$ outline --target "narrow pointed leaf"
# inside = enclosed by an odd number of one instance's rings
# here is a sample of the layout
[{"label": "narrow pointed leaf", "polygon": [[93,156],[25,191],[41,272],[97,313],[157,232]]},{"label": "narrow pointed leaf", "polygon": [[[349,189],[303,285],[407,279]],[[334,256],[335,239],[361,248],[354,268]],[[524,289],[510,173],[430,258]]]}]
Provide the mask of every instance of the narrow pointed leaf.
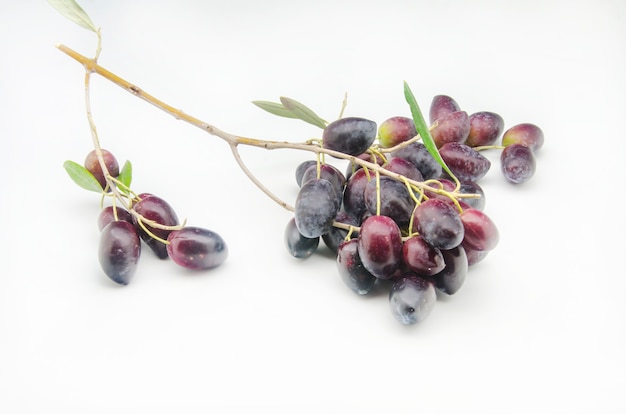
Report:
[{"label": "narrow pointed leaf", "polygon": [[92,173],[88,171],[85,167],[75,162],[67,160],[63,165],[65,170],[73,181],[82,188],[91,191],[101,193],[103,190],[99,183]]},{"label": "narrow pointed leaf", "polygon": [[55,8],[63,15],[67,18],[71,20],[82,27],[92,31],[97,32],[97,29],[85,11],[77,4],[75,0],[48,0],[49,4],[50,4]]},{"label": "narrow pointed leaf", "polygon": [[319,117],[316,113],[309,108],[303,104],[293,99],[285,97],[281,97],[280,100],[283,106],[292,112],[298,118],[313,125],[317,126],[323,129],[329,124],[323,119]]},{"label": "narrow pointed leaf", "polygon": [[121,182],[124,186],[118,186],[119,190],[126,194],[129,194],[128,188],[129,190],[131,185],[132,179],[132,165],[130,161],[126,161],[122,168],[118,177],[117,177]]},{"label": "narrow pointed leaf", "polygon": [[433,139],[428,126],[425,121],[421,111],[413,94],[407,82],[404,82],[404,93],[406,101],[409,105],[414,123],[417,131],[421,138],[424,145],[432,156],[451,177],[454,177],[454,175],[444,161],[439,152]]},{"label": "narrow pointed leaf", "polygon": [[275,115],[288,118],[292,118],[297,119],[298,117],[292,112],[288,109],[284,107],[281,103],[276,103],[268,101],[261,101],[257,100],[252,102],[253,104],[266,111]]}]

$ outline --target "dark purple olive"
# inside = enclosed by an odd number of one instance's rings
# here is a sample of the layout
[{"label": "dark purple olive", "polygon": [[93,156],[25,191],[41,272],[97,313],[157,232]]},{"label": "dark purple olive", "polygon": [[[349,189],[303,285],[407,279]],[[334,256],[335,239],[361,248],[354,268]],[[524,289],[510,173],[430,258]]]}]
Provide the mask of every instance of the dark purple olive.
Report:
[{"label": "dark purple olive", "polygon": [[480,262],[485,259],[489,252],[488,250],[483,250],[481,251],[472,249],[463,242],[461,245],[465,251],[467,258],[468,266],[472,266]]},{"label": "dark purple olive", "polygon": [[435,179],[439,177],[442,172],[442,167],[433,157],[423,143],[419,142],[413,142],[407,146],[399,149],[392,152],[392,156],[404,159],[414,164],[420,172],[424,180]]},{"label": "dark purple olive", "polygon": [[417,133],[414,121],[410,118],[399,116],[395,116],[383,121],[379,127],[378,132],[378,139],[381,147],[386,148],[390,148],[415,137]]},{"label": "dark purple olive", "polygon": [[339,210],[341,203],[331,182],[322,178],[316,178],[308,181],[303,184],[299,191],[296,199],[294,215],[296,224],[299,231],[303,236],[310,238],[318,237],[326,233],[331,230],[333,221]]},{"label": "dark purple olive", "polygon": [[305,172],[309,167],[318,165],[316,160],[306,160],[299,164],[296,168],[295,172],[295,176],[296,182],[299,187],[302,185],[302,180]]},{"label": "dark purple olive", "polygon": [[387,170],[402,175],[408,179],[420,182],[424,180],[422,175],[418,168],[414,164],[407,160],[402,158],[396,157],[391,157],[388,161],[383,167]]},{"label": "dark purple olive", "polygon": [[343,208],[350,214],[355,217],[361,217],[366,210],[365,199],[365,189],[370,180],[376,179],[374,172],[361,168],[351,175],[347,182],[343,195]]},{"label": "dark purple olive", "polygon": [[[321,236],[324,243],[333,253],[337,253],[339,247],[344,240],[345,240],[349,230],[333,226],[329,231]],[[335,221],[346,225],[357,226],[361,223],[352,215],[340,209],[335,218]],[[352,237],[358,237],[358,231],[352,231]]]},{"label": "dark purple olive", "polygon": [[510,182],[516,184],[520,184],[526,182],[534,175],[536,168],[536,159],[533,150],[529,147],[523,144],[511,144],[502,150],[501,157],[501,170],[506,179]]},{"label": "dark purple olive", "polygon": [[219,234],[207,229],[189,226],[181,229],[172,231],[167,238],[167,252],[170,258],[177,264],[188,269],[199,270],[203,270],[213,268],[222,264],[228,258],[228,249],[226,243]]},{"label": "dark purple olive", "polygon": [[319,237],[309,238],[302,235],[298,230],[295,222],[295,218],[291,218],[286,225],[284,233],[284,241],[288,251],[293,257],[302,259],[310,257],[317,249],[320,239]]},{"label": "dark purple olive", "polygon": [[434,247],[428,243],[419,235],[414,235],[403,242],[403,259],[405,264],[413,271],[419,275],[426,276],[431,276],[440,272],[445,267],[444,259],[440,249]]},{"label": "dark purple olive", "polygon": [[[328,180],[332,184],[338,198],[337,201],[340,205],[341,203],[346,182],[344,174],[336,167],[330,164],[319,164],[319,178]],[[317,164],[309,167],[303,174],[301,181],[301,186],[305,184],[309,180],[318,178],[318,167]]]},{"label": "dark purple olive", "polygon": [[463,241],[464,235],[464,228],[458,210],[449,203],[441,199],[436,198],[432,198],[418,205],[413,214],[414,218],[413,227],[427,243],[436,248],[443,250],[451,249],[459,245]]},{"label": "dark purple olive", "polygon": [[468,270],[469,265],[467,256],[463,247],[461,245],[449,250],[441,250],[444,257],[445,267],[441,272],[433,276],[435,286],[439,291],[448,295],[453,295],[461,288],[464,283]]},{"label": "dark purple olive", "polygon": [[404,325],[412,325],[423,321],[430,315],[436,303],[436,290],[431,279],[420,277],[410,272],[404,274],[398,280],[394,282],[390,291],[389,302],[392,314],[396,320]]},{"label": "dark purple olive", "polygon": [[474,198],[462,198],[463,201],[472,208],[483,210],[485,206],[486,202],[486,196],[484,191],[478,183],[470,181],[463,181],[459,189],[460,193],[465,194],[472,194],[480,197]]},{"label": "dark purple olive", "polygon": [[437,123],[431,128],[431,134],[437,148],[439,148],[445,144],[451,142],[465,143],[470,131],[470,119],[468,115],[465,111],[455,111],[437,120]]},{"label": "dark purple olive", "polygon": [[429,114],[429,120],[431,125],[437,120],[453,112],[460,111],[461,109],[458,103],[454,99],[449,96],[445,95],[437,95],[432,98]]},{"label": "dark purple olive", "polygon": [[[108,224],[113,221],[116,221],[116,219],[113,206],[108,206],[102,209],[98,217],[98,229],[101,231]],[[117,214],[117,220],[121,220],[126,221],[133,223],[133,218],[131,213],[127,210],[116,205],[115,210]]]},{"label": "dark purple olive", "polygon": [[[84,161],[84,166],[96,179],[100,184],[103,189],[106,187],[106,179],[97,156],[96,150],[92,150],[87,155]],[[116,177],[119,175],[119,165],[117,160],[113,154],[106,149],[102,149],[101,151],[106,168],[111,176]]]},{"label": "dark purple olive", "polygon": [[502,139],[502,145],[506,147],[513,144],[521,144],[527,146],[535,153],[544,145],[544,135],[542,130],[537,125],[529,123],[522,123],[513,126],[504,132]]},{"label": "dark purple olive", "polygon": [[102,230],[100,236],[98,255],[100,264],[103,270],[108,277],[116,283],[123,285],[127,285],[131,280],[135,274],[141,251],[141,246],[140,239],[134,226],[130,223],[126,221],[113,221],[106,225]]},{"label": "dark purple olive", "polygon": [[415,206],[415,202],[411,197],[409,192],[405,184],[393,178],[386,176],[380,176],[378,181],[375,179],[369,181],[365,188],[364,196],[364,200],[366,207],[366,211],[373,215],[378,213],[391,218],[397,223],[399,227],[404,228],[408,225]]},{"label": "dark purple olive", "polygon": [[324,147],[328,149],[344,153],[350,155],[357,156],[365,152],[373,143],[377,135],[377,124],[373,121],[367,119],[354,117],[345,117],[337,120],[329,124],[324,130],[322,138]]},{"label": "dark purple olive", "polygon": [[476,209],[470,208],[464,210],[460,215],[464,228],[464,235],[463,244],[473,250],[482,251],[486,251],[493,250],[497,245],[499,241],[499,232],[494,222],[483,212]]},{"label": "dark purple olive", "polygon": [[359,255],[364,266],[367,270],[375,276],[381,279],[391,279],[399,269],[402,259],[402,239],[401,232],[397,224],[390,217],[379,215],[373,215],[364,220],[361,226],[358,238],[358,247]]},{"label": "dark purple olive", "polygon": [[[175,226],[179,224],[178,218],[174,210],[171,205],[161,198],[152,194],[143,193],[139,195],[140,200],[134,204],[133,209],[146,219],[151,220],[161,225],[170,226]],[[167,250],[165,244],[149,235],[140,225],[135,218],[134,223],[141,238],[160,259],[164,259],[168,258]],[[154,235],[164,240],[166,240],[171,231],[150,226],[149,224],[143,223]]]},{"label": "dark purple olive", "polygon": [[504,119],[498,114],[487,111],[482,111],[471,114],[469,118],[470,124],[470,130],[465,144],[474,147],[493,145],[497,140],[502,132],[504,127]]},{"label": "dark purple olive", "polygon": [[489,170],[491,166],[490,160],[468,145],[450,142],[444,145],[439,149],[440,154],[443,159],[454,175],[461,181],[477,181],[484,176]]},{"label": "dark purple olive", "polygon": [[364,266],[358,253],[358,240],[355,238],[342,242],[339,246],[337,253],[337,265],[339,274],[343,282],[355,293],[360,295],[364,295],[370,292],[377,278],[369,272]]}]

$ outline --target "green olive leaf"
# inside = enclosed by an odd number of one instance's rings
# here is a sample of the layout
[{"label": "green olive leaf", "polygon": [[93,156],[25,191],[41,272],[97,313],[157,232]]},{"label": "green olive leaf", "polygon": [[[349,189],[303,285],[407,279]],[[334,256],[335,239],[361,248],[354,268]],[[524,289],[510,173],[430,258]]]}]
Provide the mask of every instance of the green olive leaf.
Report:
[{"label": "green olive leaf", "polygon": [[103,190],[100,184],[90,171],[89,171],[83,166],[75,162],[69,160],[64,162],[63,166],[65,170],[73,181],[82,188],[91,191],[95,192],[102,193]]},{"label": "green olive leaf", "polygon": [[293,99],[285,97],[280,97],[280,100],[283,106],[294,114],[297,118],[306,122],[324,129],[328,123],[317,115],[316,113],[309,108],[303,104]]},{"label": "green olive leaf", "polygon": [[75,0],[48,0],[48,3],[51,5],[67,18],[86,29],[87,29],[97,33],[97,29],[85,11],[77,4]]},{"label": "green olive leaf", "polygon": [[283,117],[301,120],[324,129],[329,124],[312,110],[305,105],[293,99],[285,97],[280,97],[280,103],[257,100],[252,102],[253,104],[266,111],[275,115]]},{"label": "green olive leaf", "polygon": [[442,158],[430,133],[430,129],[426,123],[412,91],[406,81],[404,83],[404,92],[405,98],[409,106],[416,129],[421,138],[423,143],[431,155],[451,177],[456,178]]},{"label": "green olive leaf", "polygon": [[275,115],[283,117],[297,119],[298,117],[292,112],[288,109],[284,107],[281,103],[277,103],[268,101],[261,101],[257,100],[252,102],[253,104],[266,111]]},{"label": "green olive leaf", "polygon": [[132,180],[132,165],[130,161],[126,161],[123,166],[117,179],[124,185],[117,186],[119,190],[128,195]]}]

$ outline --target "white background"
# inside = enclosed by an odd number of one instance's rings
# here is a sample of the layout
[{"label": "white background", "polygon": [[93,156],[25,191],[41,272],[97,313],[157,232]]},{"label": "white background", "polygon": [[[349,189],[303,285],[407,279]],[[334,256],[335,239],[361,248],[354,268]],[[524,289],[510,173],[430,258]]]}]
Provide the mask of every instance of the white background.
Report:
[{"label": "white background", "polygon": [[[546,138],[535,177],[523,186],[507,185],[500,174],[497,152],[488,153],[494,165],[482,184],[487,194],[486,210],[502,234],[498,248],[472,269],[461,291],[440,303],[420,326],[403,327],[392,319],[385,292],[365,298],[355,296],[342,283],[327,249],[302,262],[289,256],[283,244],[283,227],[291,216],[252,185],[236,165],[225,143],[173,118],[97,76],[92,83],[93,112],[103,146],[134,165],[134,190],[164,196],[188,223],[216,230],[227,240],[231,253],[226,263],[211,272],[195,273],[155,259],[146,248],[133,282],[125,287],[114,286],[101,271],[97,259],[99,197],[74,186],[61,167],[67,158],[81,163],[92,145],[84,111],[82,67],[54,47],[60,42],[92,57],[97,37],[62,17],[46,1],[4,2],[0,8],[0,131],[2,187],[0,209],[3,246],[0,255],[0,411],[7,413],[136,413],[140,412],[397,413],[625,413],[626,359],[623,184],[624,180],[626,89],[626,4],[621,1],[323,1],[105,1],[85,0],[81,3],[103,34],[101,64],[172,105],[232,133],[266,139],[298,141],[320,136],[319,129],[301,122],[275,117],[251,105],[252,99],[275,100],[282,95],[301,100],[329,120],[337,116],[345,92],[349,92],[346,114],[382,121],[392,115],[409,115],[401,84],[407,80],[425,112],[434,94],[452,95],[467,112],[497,111],[507,123],[532,122],[542,127]],[[294,167],[309,154],[244,148],[242,152],[251,169],[288,203],[295,201]]]}]

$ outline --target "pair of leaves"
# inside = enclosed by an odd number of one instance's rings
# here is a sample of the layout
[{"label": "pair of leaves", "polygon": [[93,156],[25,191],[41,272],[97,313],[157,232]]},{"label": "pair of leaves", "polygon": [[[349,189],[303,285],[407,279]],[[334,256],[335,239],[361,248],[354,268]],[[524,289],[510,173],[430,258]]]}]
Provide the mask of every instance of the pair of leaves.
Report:
[{"label": "pair of leaves", "polygon": [[97,32],[98,30],[89,17],[85,11],[77,4],[75,0],[48,0],[49,4],[51,5],[67,18],[72,21],[84,28],[93,32]]},{"label": "pair of leaves", "polygon": [[[254,104],[264,110],[275,115],[288,118],[299,119],[324,129],[329,124],[304,104],[290,98],[280,97],[280,103],[265,101],[253,101]],[[410,108],[412,116],[416,129],[428,151],[433,157],[452,178],[454,175],[442,158],[430,133],[429,127],[426,123],[418,104],[407,82],[404,82],[404,92],[405,98]]]},{"label": "pair of leaves", "polygon": [[[98,181],[91,172],[82,165],[69,160],[64,162],[63,167],[73,181],[82,188],[94,192],[102,193],[103,189]],[[130,161],[126,161],[117,178],[123,185],[118,185],[118,189],[124,193],[129,195],[129,191],[132,180],[132,165]]]},{"label": "pair of leaves", "polygon": [[322,129],[326,128],[328,122],[318,116],[315,112],[305,105],[293,99],[285,97],[280,97],[280,103],[278,103],[267,101],[254,101],[251,103],[268,112],[278,116],[295,119],[299,119]]},{"label": "pair of leaves", "polygon": [[409,105],[413,120],[417,131],[422,140],[423,144],[431,155],[452,178],[454,175],[442,158],[430,133],[429,127],[426,123],[414,95],[406,81],[404,83],[404,93],[406,101]]}]

